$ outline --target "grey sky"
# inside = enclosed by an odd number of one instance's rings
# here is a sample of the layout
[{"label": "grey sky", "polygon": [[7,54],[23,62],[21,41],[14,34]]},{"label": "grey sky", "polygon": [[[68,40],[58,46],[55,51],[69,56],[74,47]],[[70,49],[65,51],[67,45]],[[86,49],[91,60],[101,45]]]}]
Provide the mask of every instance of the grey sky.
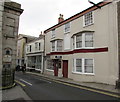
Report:
[{"label": "grey sky", "polygon": [[[19,31],[20,34],[25,34],[35,36],[39,36],[40,32],[45,30],[58,23],[58,18],[60,13],[64,15],[64,19],[66,19],[74,15],[91,6],[93,5],[89,3],[88,4],[88,0],[11,0],[20,3],[22,5],[22,9],[24,9],[24,11],[20,18],[20,22]],[[96,3],[97,3],[103,0],[90,0]]]}]

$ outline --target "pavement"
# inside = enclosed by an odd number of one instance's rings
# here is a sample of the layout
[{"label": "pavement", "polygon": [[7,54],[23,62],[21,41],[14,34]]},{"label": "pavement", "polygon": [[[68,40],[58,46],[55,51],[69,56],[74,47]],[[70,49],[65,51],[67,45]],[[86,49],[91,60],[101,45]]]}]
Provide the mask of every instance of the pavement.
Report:
[{"label": "pavement", "polygon": [[24,91],[21,86],[17,85],[12,88],[4,90],[2,90],[2,102],[14,102],[12,101],[17,102],[18,100],[22,102],[27,102],[28,100],[32,100],[31,99]]},{"label": "pavement", "polygon": [[[81,82],[75,81],[71,79],[67,78],[56,77],[54,76],[48,75],[37,73],[31,72],[27,72],[28,74],[32,74],[40,76],[48,79],[53,80],[59,81],[67,83],[81,86],[94,89],[98,90],[105,91],[112,93],[117,94],[120,96],[120,89],[116,89],[114,85],[111,85],[99,83],[93,83]],[[24,91],[21,86],[17,85],[16,86],[10,89],[3,90],[2,93],[2,98],[3,102],[6,101],[4,102],[8,102],[10,101],[7,100],[11,100],[10,102],[12,102],[14,99],[14,101],[17,100],[22,100],[22,102],[27,102],[28,100],[32,100],[31,99]]]}]

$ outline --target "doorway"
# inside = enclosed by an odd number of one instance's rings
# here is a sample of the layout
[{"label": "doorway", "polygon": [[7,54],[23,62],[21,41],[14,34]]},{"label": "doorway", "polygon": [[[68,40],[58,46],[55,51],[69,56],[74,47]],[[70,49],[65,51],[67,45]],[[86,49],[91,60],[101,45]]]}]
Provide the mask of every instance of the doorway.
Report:
[{"label": "doorway", "polygon": [[68,60],[63,60],[63,76],[64,78],[68,78]]}]

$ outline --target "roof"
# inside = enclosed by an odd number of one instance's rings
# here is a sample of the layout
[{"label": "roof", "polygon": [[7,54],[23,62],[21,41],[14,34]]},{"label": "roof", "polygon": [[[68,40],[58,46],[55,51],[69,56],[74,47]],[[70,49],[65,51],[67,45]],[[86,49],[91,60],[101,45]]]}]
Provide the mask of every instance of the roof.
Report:
[{"label": "roof", "polygon": [[19,39],[20,36],[30,38],[38,38],[38,37],[27,35],[23,34],[19,34],[18,37]]},{"label": "roof", "polygon": [[[45,34],[52,30],[57,28],[63,25],[76,19],[91,11],[98,9],[98,7],[94,5],[92,7],[86,8],[88,9],[81,11],[83,12],[78,13],[71,17],[53,26],[44,31]],[[100,2],[97,4],[95,4],[101,7],[105,6],[106,5],[112,3],[107,0],[103,0],[105,1]]]}]

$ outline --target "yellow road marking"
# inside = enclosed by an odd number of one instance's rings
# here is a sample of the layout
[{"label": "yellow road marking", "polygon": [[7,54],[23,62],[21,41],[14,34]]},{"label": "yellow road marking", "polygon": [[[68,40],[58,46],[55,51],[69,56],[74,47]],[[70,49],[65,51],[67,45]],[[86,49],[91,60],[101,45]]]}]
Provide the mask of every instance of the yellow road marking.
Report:
[{"label": "yellow road marking", "polygon": [[15,86],[15,82],[13,85],[5,87],[0,87],[0,91],[2,89],[5,89],[10,88]]},{"label": "yellow road marking", "polygon": [[27,86],[19,81],[16,80],[14,81],[24,87]]},{"label": "yellow road marking", "polygon": [[[97,90],[89,88],[84,87],[71,84],[59,81],[53,80],[55,79],[49,79],[45,78],[43,79],[50,80],[51,80],[55,82],[64,84],[65,85],[74,87],[86,90],[99,93],[102,94],[110,96],[117,98],[120,98],[120,95],[118,95],[110,93]],[[39,74],[33,73],[29,73],[32,74],[40,76]]]}]

